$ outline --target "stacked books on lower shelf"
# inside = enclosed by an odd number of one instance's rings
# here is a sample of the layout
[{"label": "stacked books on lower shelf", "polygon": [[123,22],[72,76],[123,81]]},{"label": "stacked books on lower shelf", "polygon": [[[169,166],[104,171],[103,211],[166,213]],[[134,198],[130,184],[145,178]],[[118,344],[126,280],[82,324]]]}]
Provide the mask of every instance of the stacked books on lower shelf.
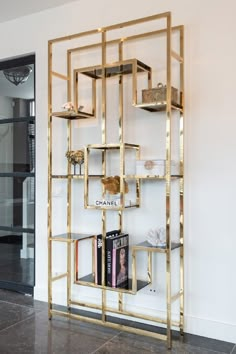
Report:
[{"label": "stacked books on lower shelf", "polygon": [[[112,230],[114,231],[107,232],[105,242],[105,285],[110,287],[117,288],[128,288],[128,264],[129,242],[129,235],[126,233],[122,233],[118,230]],[[95,243],[95,284],[102,285],[102,234],[97,235]]]}]

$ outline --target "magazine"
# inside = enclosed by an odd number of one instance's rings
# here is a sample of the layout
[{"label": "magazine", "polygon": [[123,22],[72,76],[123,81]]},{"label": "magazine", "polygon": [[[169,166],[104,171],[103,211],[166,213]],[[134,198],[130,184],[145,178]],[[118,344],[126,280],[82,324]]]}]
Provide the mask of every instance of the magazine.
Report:
[{"label": "magazine", "polygon": [[128,262],[129,240],[129,235],[125,233],[121,233],[121,234],[108,238],[106,242],[106,260],[107,280],[106,285],[113,287],[120,287],[124,288],[128,286]]}]

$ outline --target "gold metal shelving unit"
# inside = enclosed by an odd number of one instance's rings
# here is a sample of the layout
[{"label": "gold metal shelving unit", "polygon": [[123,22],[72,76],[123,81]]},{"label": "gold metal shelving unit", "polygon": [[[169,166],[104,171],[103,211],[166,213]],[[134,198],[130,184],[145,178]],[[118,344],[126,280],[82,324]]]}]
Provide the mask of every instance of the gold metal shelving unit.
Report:
[{"label": "gold metal shelving unit", "polygon": [[[184,78],[184,31],[183,26],[172,27],[170,12],[151,16],[50,40],[48,44],[48,197],[48,312],[50,320],[53,315],[58,315],[90,322],[160,339],[167,340],[168,349],[172,347],[171,333],[173,326],[179,328],[180,334],[184,334],[184,242],[183,189],[184,183],[183,168],[183,146]],[[105,243],[107,220],[107,211],[113,210],[118,216],[118,227],[122,232],[124,228],[123,214],[127,208],[125,201],[125,180],[133,181],[136,187],[135,192],[134,203],[127,207],[136,208],[141,207],[140,192],[142,181],[152,180],[165,182],[166,207],[166,247],[153,247],[146,240],[131,247],[132,272],[127,289],[113,288],[105,286],[105,247],[102,247],[102,285],[95,284],[93,261],[92,273],[79,279],[75,267],[76,249],[83,240],[91,240],[93,245],[97,235],[72,232],[71,210],[72,198],[72,180],[76,183],[84,183],[84,207],[88,209],[96,209],[101,210],[102,245]],[[125,167],[125,156],[126,150],[134,150],[136,160],[140,158],[140,145],[124,143],[124,87],[123,78],[126,74],[131,76],[132,86],[132,101],[130,105],[137,109],[141,109],[157,115],[161,112],[166,112],[166,135],[165,139],[166,159],[166,174],[162,176],[126,174]],[[67,150],[73,150],[72,132],[74,121],[93,119],[97,116],[101,121],[101,143],[87,145],[84,150],[85,158],[84,175],[72,175],[71,170],[71,165],[67,163],[67,173],[61,174],[55,174],[52,169],[53,155],[53,122],[57,119],[65,119],[67,123]],[[147,87],[152,89],[152,68],[136,58],[124,59],[124,44],[160,36],[165,37],[166,65],[166,100],[162,102],[150,103],[139,103],[137,96],[139,75],[144,73],[147,77]],[[152,256],[158,253],[165,254],[166,270],[166,318],[131,312],[125,309],[123,294],[129,294],[133,296],[141,289],[152,282]],[[89,182],[107,176],[107,153],[114,150],[118,151],[120,159],[119,167],[120,175],[120,206],[116,208],[90,206],[88,198],[89,192]],[[67,187],[66,233],[54,235],[52,225],[52,185],[56,181],[66,181]],[[118,77],[119,112],[118,117],[118,143],[107,143],[107,80],[112,77]],[[171,148],[172,140],[171,120],[173,110],[179,114],[179,162],[182,166],[182,171],[177,175],[171,175],[172,152]],[[54,111],[53,82],[55,78],[66,83],[67,101],[73,101],[76,109],[72,112]],[[172,242],[171,231],[171,187],[174,180],[179,180],[179,242]],[[127,325],[114,323],[107,316],[112,314],[119,315],[144,321],[150,321],[156,325],[160,324],[166,326],[166,334],[136,328]],[[101,289],[101,300],[99,305],[72,298],[72,287],[77,285]],[[81,75],[91,81],[91,107],[90,112],[81,111],[79,107],[79,79]],[[54,243],[66,243],[66,258],[67,268],[65,272],[54,274],[52,251]],[[66,278],[67,290],[67,310],[62,310],[53,305],[53,283]],[[73,60],[74,56],[93,48],[101,50],[101,60],[99,64],[80,68],[79,62],[75,65]],[[179,249],[180,261],[179,271],[180,283],[179,291],[173,295],[171,289],[171,262],[172,254]],[[57,59],[54,49],[59,45],[64,45],[67,65],[66,74],[55,71],[53,62]],[[148,256],[147,281],[137,279],[137,256],[138,252],[146,252]],[[153,23],[153,29],[136,34],[118,36],[108,40],[108,34],[140,25]],[[173,61],[179,65],[179,86],[180,98],[178,103],[172,101],[172,69]],[[101,155],[101,174],[89,175],[89,156],[94,151],[98,151]],[[108,306],[106,293],[110,291],[118,292],[118,303],[116,308]],[[118,61],[112,62],[107,62],[107,52],[110,46],[117,45]],[[100,314],[100,319],[88,316],[84,316],[77,310],[83,308],[95,310]],[[171,307],[173,302],[179,300],[179,321],[173,321]],[[177,34],[179,43],[178,53],[172,49],[172,36]],[[101,99],[100,112],[97,107],[97,81],[100,81]],[[163,28],[158,25],[159,21],[164,24]],[[86,46],[84,39],[89,39]],[[80,44],[74,44],[76,39]]]}]

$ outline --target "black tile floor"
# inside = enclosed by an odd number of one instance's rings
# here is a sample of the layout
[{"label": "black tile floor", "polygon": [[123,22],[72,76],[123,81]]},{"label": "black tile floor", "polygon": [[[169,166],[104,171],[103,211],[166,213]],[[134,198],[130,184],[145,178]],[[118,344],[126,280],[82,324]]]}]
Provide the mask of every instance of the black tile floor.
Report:
[{"label": "black tile floor", "polygon": [[160,353],[184,353],[215,354],[219,353],[236,354],[236,344],[230,343],[187,334],[185,334],[183,343],[178,340],[173,340],[173,347],[171,351],[167,350],[165,342],[108,328],[83,322],[70,320],[58,316],[49,322],[47,315],[47,304],[39,301],[34,301],[31,297],[16,293],[4,290],[0,290],[0,354],[64,354],[106,354],[110,353],[115,354],[120,354],[124,353],[131,354]]}]

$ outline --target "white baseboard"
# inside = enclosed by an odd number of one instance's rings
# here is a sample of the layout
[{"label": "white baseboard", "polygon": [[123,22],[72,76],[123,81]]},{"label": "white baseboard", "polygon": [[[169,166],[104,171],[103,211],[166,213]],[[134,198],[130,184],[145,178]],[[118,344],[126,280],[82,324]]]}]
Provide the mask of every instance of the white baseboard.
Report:
[{"label": "white baseboard", "polygon": [[[185,320],[184,331],[187,333],[201,336],[228,342],[236,343],[236,324],[225,323],[204,318],[200,318],[192,316],[185,314]],[[129,304],[129,310],[135,312],[140,313],[144,313],[147,315],[151,315],[155,312],[158,317],[165,317],[165,312],[161,310],[157,311],[153,309],[141,306]],[[38,288],[36,287],[34,291],[34,298],[37,300],[47,302],[48,300],[47,295],[47,291],[45,291],[45,288]],[[65,305],[65,299],[64,292],[60,294],[58,291],[56,302],[58,304]],[[88,296],[84,297],[83,296],[79,299],[86,302],[97,303],[96,298]],[[173,319],[177,321],[178,314],[173,313]],[[150,323],[151,322],[138,320],[140,322]],[[116,303],[114,301],[114,307],[116,307]]]},{"label": "white baseboard", "polygon": [[225,323],[204,318],[199,318],[187,315],[186,317],[185,315],[185,332],[197,335],[215,339],[233,343],[236,343],[236,324]]},{"label": "white baseboard", "polygon": [[48,294],[47,289],[43,288],[35,287],[34,290],[34,299],[39,301],[48,302]]}]

